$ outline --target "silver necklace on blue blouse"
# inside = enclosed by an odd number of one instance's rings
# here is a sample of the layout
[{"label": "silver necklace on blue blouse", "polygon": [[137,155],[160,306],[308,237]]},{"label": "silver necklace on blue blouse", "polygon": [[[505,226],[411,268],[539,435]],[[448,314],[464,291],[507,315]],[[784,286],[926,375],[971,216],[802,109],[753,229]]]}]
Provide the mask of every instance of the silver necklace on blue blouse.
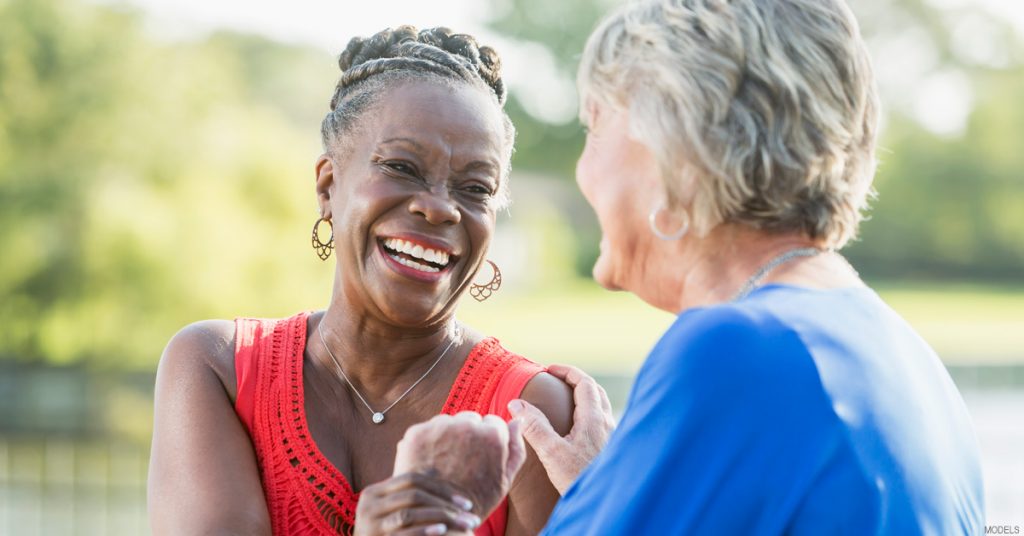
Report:
[{"label": "silver necklace on blue blouse", "polygon": [[746,297],[759,286],[763,279],[773,270],[785,263],[797,258],[806,257],[813,257],[823,252],[823,250],[812,247],[805,247],[787,251],[777,256],[761,267],[754,275],[750,277],[734,296],[730,301],[737,301]]}]

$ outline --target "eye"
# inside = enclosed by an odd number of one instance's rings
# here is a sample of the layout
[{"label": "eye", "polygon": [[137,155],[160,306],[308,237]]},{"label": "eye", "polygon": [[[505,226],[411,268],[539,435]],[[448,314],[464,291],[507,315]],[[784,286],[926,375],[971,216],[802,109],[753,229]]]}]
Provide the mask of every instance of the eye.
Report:
[{"label": "eye", "polygon": [[396,172],[407,175],[417,175],[417,171],[413,165],[400,161],[388,161],[381,164],[385,167]]},{"label": "eye", "polygon": [[488,180],[475,179],[464,181],[458,189],[466,195],[475,198],[489,198],[494,196],[497,188]]}]

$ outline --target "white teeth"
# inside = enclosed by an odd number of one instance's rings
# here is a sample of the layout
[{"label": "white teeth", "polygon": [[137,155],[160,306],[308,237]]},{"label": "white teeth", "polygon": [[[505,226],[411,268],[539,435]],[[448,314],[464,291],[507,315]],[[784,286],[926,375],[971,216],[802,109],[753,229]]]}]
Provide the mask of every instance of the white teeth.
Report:
[{"label": "white teeth", "polygon": [[408,267],[421,271],[431,273],[436,273],[440,271],[438,268],[418,263],[395,255],[389,254],[389,256],[398,262]]},{"label": "white teeth", "polygon": [[384,241],[385,246],[394,251],[407,254],[425,261],[443,265],[447,265],[450,257],[447,252],[431,249],[399,239],[389,238]]}]

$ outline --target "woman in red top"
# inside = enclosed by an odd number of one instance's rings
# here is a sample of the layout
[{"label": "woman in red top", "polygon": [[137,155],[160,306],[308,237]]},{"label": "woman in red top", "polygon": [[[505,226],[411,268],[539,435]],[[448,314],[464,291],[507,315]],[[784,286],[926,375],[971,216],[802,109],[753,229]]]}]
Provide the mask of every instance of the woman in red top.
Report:
[{"label": "woman in red top", "polygon": [[403,526],[422,526],[409,534],[443,534],[451,526],[493,535],[535,534],[544,524],[558,495],[531,451],[506,501],[492,512],[453,510],[459,490],[435,488],[436,500],[412,495],[414,476],[392,476],[396,445],[407,428],[440,413],[471,411],[508,418],[505,404],[521,397],[543,409],[564,434],[571,422],[571,391],[541,368],[455,320],[456,304],[485,261],[498,210],[505,204],[514,130],[502,108],[505,94],[496,53],[467,36],[440,29],[423,31],[402,27],[351,42],[338,61],[343,72],[322,129],[324,153],[316,163],[316,191],[321,219],[314,243],[322,257],[336,251],[335,285],[327,309],[279,320],[205,320],[182,329],[169,343],[159,364],[149,487],[150,518],[155,534],[402,534]]}]

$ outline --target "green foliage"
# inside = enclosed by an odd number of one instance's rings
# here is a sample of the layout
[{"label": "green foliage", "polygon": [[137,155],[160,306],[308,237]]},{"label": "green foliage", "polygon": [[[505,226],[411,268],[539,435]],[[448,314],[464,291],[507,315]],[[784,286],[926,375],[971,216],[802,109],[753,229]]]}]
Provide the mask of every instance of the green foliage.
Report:
[{"label": "green foliage", "polygon": [[[498,14],[490,23],[492,29],[517,41],[540,45],[549,51],[561,76],[574,82],[581,53],[587,38],[603,15],[622,0],[568,0],[557,2],[541,0],[506,0],[493,3]],[[553,124],[530,114],[523,105],[520,96],[512,92],[506,107],[517,129],[516,151],[513,158],[513,169],[536,172],[571,183],[575,176],[575,165],[584,145],[584,132],[575,117],[561,124]],[[575,237],[573,269],[579,276],[588,277],[599,252],[600,231],[595,218],[581,196],[576,195],[574,203],[562,207],[568,214]],[[516,206],[515,211],[529,210],[521,206]]]},{"label": "green foliage", "polygon": [[[315,217],[312,164],[319,151],[318,129],[336,74],[328,56],[251,37],[220,34],[196,43],[158,44],[142,34],[136,14],[65,0],[11,0],[0,4],[0,245],[0,353],[22,358],[152,367],[165,341],[179,326],[198,318],[240,314],[284,314],[328,299],[310,291],[329,288],[330,273],[307,248],[308,229]],[[324,282],[322,286],[265,285],[286,274]]]},{"label": "green foliage", "polygon": [[854,263],[868,275],[890,279],[947,279],[1019,282],[1024,281],[1024,179],[1019,172],[1024,166],[1024,153],[1010,140],[1019,139],[1018,126],[1024,119],[1024,109],[1010,93],[1024,90],[1024,71],[1000,73],[1003,81],[995,85],[1007,94],[984,100],[977,106],[964,137],[945,139],[932,135],[905,119],[897,118],[890,124],[885,140],[888,156],[884,152],[876,186],[880,193],[868,220],[862,227],[862,239],[848,250]]},{"label": "green foliage", "polygon": [[[493,30],[517,41],[539,44],[549,51],[560,74],[570,80],[574,79],[579,58],[587,37],[603,14],[617,2],[613,0],[568,0],[557,2],[541,0],[511,0],[500,5],[499,14],[489,23]],[[518,96],[514,92],[509,100],[508,111],[518,130],[516,152],[513,162],[514,168],[540,171],[570,180],[574,177],[575,162],[583,146],[583,132],[575,118],[563,124],[551,124],[535,117],[525,110]]]},{"label": "green foliage", "polygon": [[582,150],[584,142],[583,130],[576,120],[567,123],[554,125],[546,123],[531,116],[514,95],[507,101],[506,108],[517,129],[516,147],[513,159],[513,169],[544,172],[564,180],[573,180],[575,173],[575,163]]},{"label": "green foliage", "polygon": [[503,35],[518,40],[542,44],[553,53],[556,63],[563,71],[574,74],[586,40],[600,18],[622,0],[568,0],[557,2],[545,0],[508,0],[496,4],[499,15],[489,24],[492,28]]}]

